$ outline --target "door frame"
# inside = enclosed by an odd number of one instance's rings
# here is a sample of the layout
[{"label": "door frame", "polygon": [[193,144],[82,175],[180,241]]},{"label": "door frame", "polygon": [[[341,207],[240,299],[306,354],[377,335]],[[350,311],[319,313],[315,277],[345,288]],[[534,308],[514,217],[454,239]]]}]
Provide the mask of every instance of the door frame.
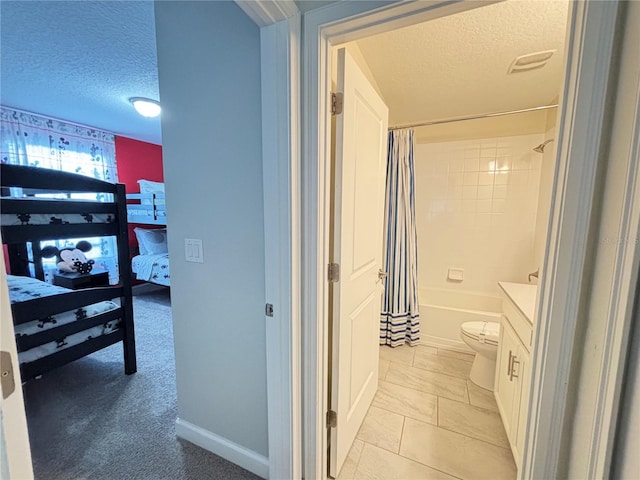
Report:
[{"label": "door frame", "polygon": [[[558,154],[544,272],[550,272],[542,276],[536,318],[538,325],[532,352],[532,387],[529,400],[531,414],[527,429],[521,478],[556,478],[560,463],[568,460],[564,422],[573,416],[572,404],[567,402],[573,350],[580,342],[580,333],[576,328],[584,301],[583,296],[588,278],[587,239],[594,239],[591,222],[594,212],[594,197],[600,184],[596,174],[606,130],[610,63],[601,59],[610,59],[617,31],[618,1],[608,2],[577,2],[572,5],[567,40],[567,76],[562,94],[562,105],[559,119]],[[421,2],[340,2],[304,14],[303,61],[303,152],[300,197],[291,200],[302,207],[301,281],[303,422],[303,469],[305,478],[326,478],[326,431],[324,423],[327,409],[328,295],[326,267],[329,262],[328,250],[330,138],[329,92],[331,83],[330,48],[334,45],[466,10],[494,2],[474,2],[425,1]],[[609,442],[601,442],[600,452],[611,449]],[[614,319],[616,323],[629,322],[627,317],[619,316]],[[603,431],[596,427],[592,432],[593,439]]]}]

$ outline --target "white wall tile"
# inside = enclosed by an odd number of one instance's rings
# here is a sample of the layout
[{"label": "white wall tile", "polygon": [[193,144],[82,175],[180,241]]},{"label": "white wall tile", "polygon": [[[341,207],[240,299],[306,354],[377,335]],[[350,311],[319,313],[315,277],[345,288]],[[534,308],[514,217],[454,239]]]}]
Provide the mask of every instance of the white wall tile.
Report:
[{"label": "white wall tile", "polygon": [[465,172],[463,175],[463,185],[472,185],[477,186],[478,184],[479,173],[477,171],[473,172]]},{"label": "white wall tile", "polygon": [[[416,145],[416,210],[418,227],[419,271],[419,284],[421,288],[441,288],[477,292],[495,296],[498,281],[524,282],[534,263],[534,237],[539,179],[541,164],[531,149],[543,141],[542,134]],[[460,283],[449,282],[446,278],[447,269],[452,266],[465,268],[465,280]]]}]

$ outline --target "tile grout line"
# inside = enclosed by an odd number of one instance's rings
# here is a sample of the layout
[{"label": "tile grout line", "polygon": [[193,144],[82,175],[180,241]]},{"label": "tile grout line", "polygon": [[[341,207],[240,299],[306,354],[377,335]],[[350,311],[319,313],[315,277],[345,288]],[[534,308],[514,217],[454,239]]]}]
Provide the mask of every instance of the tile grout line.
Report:
[{"label": "tile grout line", "polygon": [[[436,427],[449,432],[468,438],[468,439],[478,441],[488,445],[507,450],[511,452],[510,446],[506,447],[501,445],[497,445],[486,440],[482,439],[457,431],[451,429],[444,426],[437,425]],[[422,422],[425,423],[427,422]]]},{"label": "tile grout line", "polygon": [[[444,398],[450,398],[443,395],[439,395],[438,393],[432,391],[422,390],[418,389],[413,386],[406,383],[398,383],[388,379],[387,378],[386,382],[390,384],[407,388],[414,390],[418,392],[430,394],[436,396],[441,396]],[[451,400],[460,401],[460,400],[451,399]]]},{"label": "tile grout line", "polygon": [[354,475],[352,476],[356,477],[360,464],[364,450],[364,449],[368,442],[366,442],[363,440],[361,440],[363,444],[362,448],[358,457],[354,471]]},{"label": "tile grout line", "polygon": [[403,364],[396,362],[389,361],[391,362],[389,363],[394,363],[398,365],[401,365],[405,367],[409,367],[417,369],[421,371],[426,371],[442,375],[449,377],[456,378],[462,380],[467,380],[468,378],[468,374],[464,377],[459,376],[428,369],[416,366],[412,364],[412,365]]},{"label": "tile grout line", "polygon": [[398,453],[397,451],[398,456],[401,456],[400,453],[402,445],[404,434],[404,430],[407,416],[403,416],[403,423],[401,431],[400,439],[398,447]]}]

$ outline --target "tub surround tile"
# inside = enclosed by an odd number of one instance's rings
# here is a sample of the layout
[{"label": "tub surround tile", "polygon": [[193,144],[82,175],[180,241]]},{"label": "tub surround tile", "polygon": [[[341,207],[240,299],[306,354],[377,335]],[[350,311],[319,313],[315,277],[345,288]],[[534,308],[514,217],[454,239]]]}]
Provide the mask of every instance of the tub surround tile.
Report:
[{"label": "tub surround tile", "polygon": [[497,404],[495,399],[494,392],[480,387],[469,380],[467,380],[467,385],[470,404],[478,407],[498,412]]},{"label": "tub surround tile", "polygon": [[481,440],[506,449],[510,447],[500,416],[497,412],[450,400],[445,398],[440,398],[438,404],[438,426],[476,439]]},{"label": "tub surround tile", "polygon": [[389,367],[386,377],[387,382],[411,388],[425,392],[463,402],[467,402],[467,393],[466,380],[423,369],[402,365],[395,364],[392,362]]},{"label": "tub surround tile", "polygon": [[409,418],[406,418],[400,450],[400,455],[454,476],[465,479],[500,479],[504,480],[516,478],[516,468],[510,450]]},{"label": "tub surround tile", "polygon": [[368,443],[390,451],[394,453],[398,453],[403,428],[404,416],[373,406],[371,406],[357,435],[356,438]]},{"label": "tub surround tile", "polygon": [[380,359],[386,360],[392,362],[408,365],[412,365],[416,348],[417,347],[411,347],[407,345],[402,345],[402,346],[393,348],[382,344],[379,348],[380,355]]},{"label": "tub surround tile", "polygon": [[356,473],[355,479],[360,480],[453,480],[456,478],[431,468],[409,459],[405,458],[369,444],[365,444]]},{"label": "tub surround tile", "polygon": [[378,376],[379,380],[384,380],[385,377],[389,367],[390,362],[387,360],[380,359],[379,362],[379,367]]},{"label": "tub surround tile", "polygon": [[472,361],[463,360],[456,358],[431,353],[427,351],[418,350],[415,355],[413,366],[419,368],[431,371],[458,377],[466,380],[469,376],[472,364]]},{"label": "tub surround tile", "polygon": [[365,443],[359,439],[355,439],[346,459],[337,478],[339,480],[351,480],[355,478],[356,471]]},{"label": "tub surround tile", "polygon": [[409,417],[429,423],[437,424],[438,412],[437,406],[439,401],[435,395],[383,381],[379,381],[378,390],[373,401],[374,406],[400,414]]}]

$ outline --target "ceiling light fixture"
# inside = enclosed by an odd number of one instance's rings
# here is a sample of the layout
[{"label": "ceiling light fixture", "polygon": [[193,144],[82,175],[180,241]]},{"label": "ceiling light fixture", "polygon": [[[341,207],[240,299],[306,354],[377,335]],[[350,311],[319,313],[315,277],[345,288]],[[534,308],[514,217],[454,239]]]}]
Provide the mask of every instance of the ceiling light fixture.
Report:
[{"label": "ceiling light fixture", "polygon": [[160,102],[146,98],[140,97],[133,97],[128,100],[133,104],[133,105],[137,112],[142,116],[151,118],[160,115],[161,111]]}]

